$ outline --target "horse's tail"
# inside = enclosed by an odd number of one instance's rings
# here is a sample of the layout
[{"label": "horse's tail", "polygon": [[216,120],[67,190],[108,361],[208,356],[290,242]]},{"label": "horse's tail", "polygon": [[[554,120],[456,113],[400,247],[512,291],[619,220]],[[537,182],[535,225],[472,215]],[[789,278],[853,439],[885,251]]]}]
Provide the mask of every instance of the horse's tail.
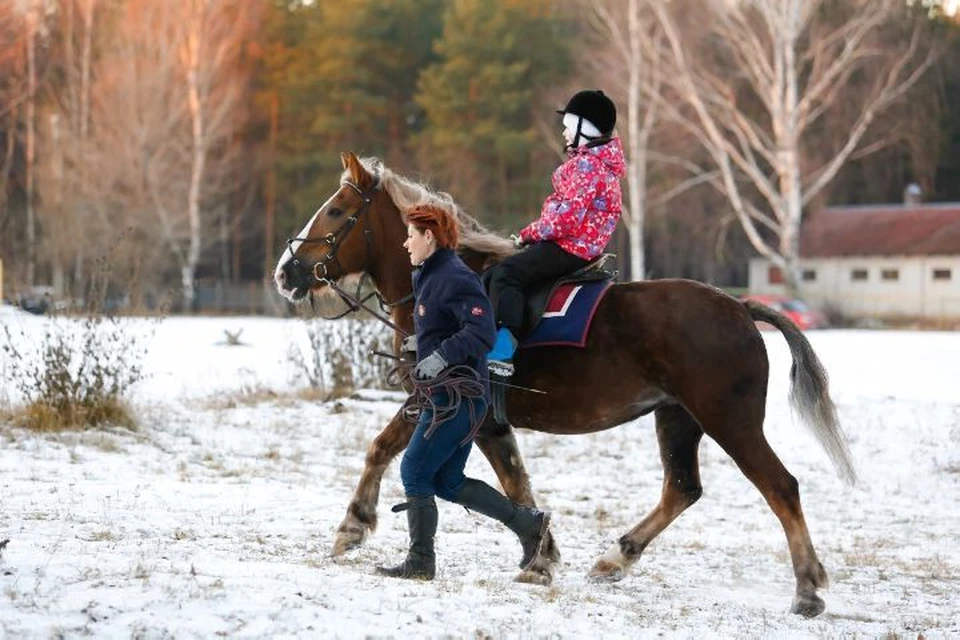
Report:
[{"label": "horse's tail", "polygon": [[745,306],[753,319],[765,322],[775,327],[784,335],[792,354],[790,403],[808,425],[812,427],[817,438],[826,451],[842,480],[851,485],[856,482],[857,477],[845,435],[840,425],[836,408],[829,394],[827,374],[823,366],[805,335],[790,319],[762,304],[752,301],[744,301]]}]

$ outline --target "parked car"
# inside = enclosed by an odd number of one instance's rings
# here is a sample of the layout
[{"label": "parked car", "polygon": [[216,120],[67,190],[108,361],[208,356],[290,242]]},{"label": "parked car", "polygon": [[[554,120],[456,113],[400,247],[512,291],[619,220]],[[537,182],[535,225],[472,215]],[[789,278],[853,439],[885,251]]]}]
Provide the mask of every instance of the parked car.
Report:
[{"label": "parked car", "polygon": [[[821,329],[829,327],[829,322],[823,312],[811,308],[807,303],[799,299],[773,295],[751,295],[741,296],[742,300],[753,300],[769,307],[781,313],[789,318],[802,330]],[[767,323],[759,323],[765,325]]]},{"label": "parked car", "polygon": [[55,290],[51,287],[47,286],[34,286],[23,292],[16,300],[17,305],[23,310],[36,315],[40,315],[44,314],[53,307]]}]

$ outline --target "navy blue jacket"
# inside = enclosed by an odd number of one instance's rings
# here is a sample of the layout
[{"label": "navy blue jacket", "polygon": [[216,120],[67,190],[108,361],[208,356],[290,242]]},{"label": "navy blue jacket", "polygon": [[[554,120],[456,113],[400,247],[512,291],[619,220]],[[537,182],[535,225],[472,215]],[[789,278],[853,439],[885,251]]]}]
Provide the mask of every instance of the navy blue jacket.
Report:
[{"label": "navy blue jacket", "polygon": [[[477,275],[450,249],[438,248],[412,274],[414,297],[414,323],[417,340],[418,361],[437,351],[449,365],[466,365],[478,372],[482,380],[488,381],[486,356],[494,345],[496,329],[490,302]],[[489,385],[485,395],[489,401]]]}]

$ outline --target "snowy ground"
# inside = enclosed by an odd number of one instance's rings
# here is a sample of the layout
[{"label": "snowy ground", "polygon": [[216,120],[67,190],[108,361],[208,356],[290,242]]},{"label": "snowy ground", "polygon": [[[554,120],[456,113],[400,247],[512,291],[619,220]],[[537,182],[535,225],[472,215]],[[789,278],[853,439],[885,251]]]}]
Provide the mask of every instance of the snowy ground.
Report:
[{"label": "snowy ground", "polygon": [[[332,538],[360,474],[367,445],[399,404],[397,396],[371,391],[327,406],[295,398],[287,347],[302,338],[303,324],[295,320],[171,318],[156,326],[146,364],[151,376],[135,390],[141,429],[136,433],[109,431],[39,437],[0,423],[0,540],[11,539],[0,557],[0,638],[93,636],[108,638],[415,637],[784,638],[861,637],[940,638],[960,636],[960,403],[960,333],[830,331],[808,334],[828,369],[862,482],[845,488],[811,435],[791,418],[786,401],[788,351],[779,333],[765,332],[773,366],[766,434],[800,485],[810,532],[833,583],[823,594],[828,610],[814,621],[788,614],[794,583],[783,532],[760,496],[711,440],[701,446],[704,497],[649,547],[630,575],[618,584],[592,584],[585,575],[597,557],[656,503],[662,473],[649,418],[592,436],[561,437],[522,432],[517,435],[539,500],[554,512],[553,529],[564,558],[552,587],[512,583],[520,547],[497,524],[448,504],[440,505],[439,576],[433,583],[393,581],[372,575],[375,564],[400,560],[406,541],[405,521],[386,508],[401,497],[396,463],[383,483],[379,529],[362,548],[338,559],[329,557]],[[467,473],[496,482],[480,454],[472,455]],[[29,329],[39,321],[5,309],[0,321]],[[224,328],[243,330],[244,347],[221,346]],[[12,395],[6,379],[0,401]]]}]

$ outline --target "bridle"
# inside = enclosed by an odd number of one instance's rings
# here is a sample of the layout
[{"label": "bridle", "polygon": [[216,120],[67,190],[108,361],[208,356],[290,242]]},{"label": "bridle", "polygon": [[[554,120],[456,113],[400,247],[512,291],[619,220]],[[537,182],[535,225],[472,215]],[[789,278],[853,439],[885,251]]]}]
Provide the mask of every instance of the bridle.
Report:
[{"label": "bridle", "polygon": [[[369,225],[369,216],[364,217],[364,235],[367,255],[357,285],[355,295],[351,295],[339,286],[338,281],[346,271],[337,255],[338,250],[365,213],[369,210],[376,193],[381,187],[380,175],[375,175],[372,184],[365,190],[351,180],[343,179],[340,184],[352,188],[359,196],[362,202],[359,208],[336,230],[319,238],[301,237],[288,238],[286,243],[292,257],[292,262],[295,267],[304,267],[293,248],[293,242],[308,243],[323,243],[329,248],[324,256],[308,269],[316,284],[331,287],[347,305],[347,309],[340,314],[324,319],[335,320],[360,310],[366,310],[393,328],[400,329],[364,305],[366,301],[375,297],[383,311],[388,313],[395,307],[403,305],[413,299],[413,292],[393,303],[386,301],[375,287],[371,293],[361,297],[362,288],[369,277],[368,269],[372,254],[372,231]],[[335,266],[340,273],[339,277],[331,277],[329,265]]]},{"label": "bridle", "polygon": [[[337,252],[344,241],[359,221],[361,216],[369,210],[375,193],[380,187],[380,178],[376,176],[371,186],[367,189],[363,189],[355,183],[346,179],[341,181],[341,186],[348,186],[357,192],[362,201],[361,205],[357,211],[352,215],[336,230],[319,238],[299,237],[288,238],[286,243],[291,255],[294,266],[303,267],[292,246],[294,242],[307,243],[325,243],[328,247],[328,252],[318,261],[309,270],[317,284],[329,284],[334,281],[329,277],[328,264],[333,263],[342,274],[345,270],[337,257]],[[372,251],[372,233],[368,224],[364,224],[364,232],[367,248],[367,263]]]}]

